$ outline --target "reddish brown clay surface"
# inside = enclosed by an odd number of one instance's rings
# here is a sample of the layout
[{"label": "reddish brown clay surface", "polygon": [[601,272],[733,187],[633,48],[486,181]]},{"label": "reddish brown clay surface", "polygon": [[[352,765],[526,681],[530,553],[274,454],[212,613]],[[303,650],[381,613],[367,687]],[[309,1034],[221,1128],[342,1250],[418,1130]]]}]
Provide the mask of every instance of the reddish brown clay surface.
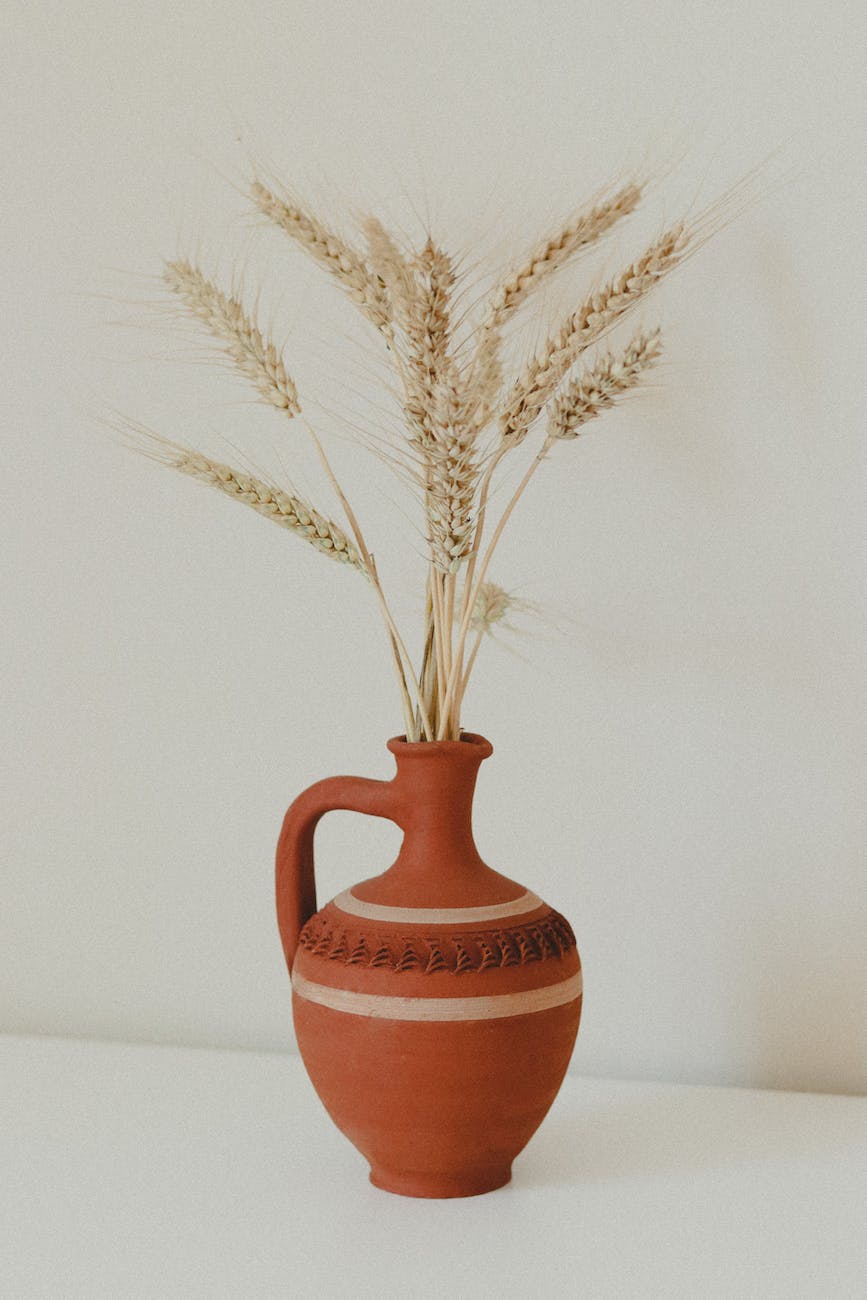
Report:
[{"label": "reddish brown clay surface", "polygon": [[[277,852],[277,909],[282,940],[293,983],[293,1009],[299,1047],[312,1082],[335,1123],[370,1161],[372,1182],[386,1190],[412,1196],[453,1197],[487,1192],[509,1181],[512,1160],[530,1139],[555,1098],[571,1055],[582,1009],[580,963],[570,924],[522,886],[484,865],[476,849],[471,830],[472,799],[479,765],[493,750],[483,738],[468,734],[459,742],[407,743],[399,739],[388,742],[398,767],[392,782],[340,776],[317,783],[302,794],[287,812]],[[397,862],[382,874],[354,886],[317,912],[312,841],[318,818],[331,809],[349,809],[391,819],[405,832]]]}]

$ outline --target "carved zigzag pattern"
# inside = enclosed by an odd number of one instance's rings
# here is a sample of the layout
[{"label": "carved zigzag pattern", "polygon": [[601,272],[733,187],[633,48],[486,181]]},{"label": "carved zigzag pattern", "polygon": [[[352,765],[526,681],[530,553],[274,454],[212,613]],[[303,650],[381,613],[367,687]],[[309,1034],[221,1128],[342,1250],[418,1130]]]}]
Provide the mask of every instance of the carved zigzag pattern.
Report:
[{"label": "carved zigzag pattern", "polygon": [[456,973],[527,964],[560,957],[576,948],[575,936],[567,920],[554,911],[532,924],[474,934],[400,937],[358,933],[323,922],[319,916],[314,917],[303,927],[298,945],[314,956],[355,966],[377,969],[385,968],[399,972],[410,971],[432,974],[444,971]]}]

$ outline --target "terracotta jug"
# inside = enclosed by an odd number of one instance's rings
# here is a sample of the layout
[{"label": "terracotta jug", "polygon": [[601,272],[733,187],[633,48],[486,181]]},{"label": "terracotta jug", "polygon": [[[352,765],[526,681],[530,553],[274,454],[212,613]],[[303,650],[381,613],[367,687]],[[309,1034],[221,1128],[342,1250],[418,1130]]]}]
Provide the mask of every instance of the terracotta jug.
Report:
[{"label": "terracotta jug", "polygon": [[[312,1083],[336,1125],[369,1160],[374,1185],[410,1197],[456,1197],[488,1192],[510,1181],[512,1161],[533,1135],[555,1098],[571,1056],[581,1012],[581,966],[569,923],[523,886],[491,869],[480,859],[471,831],[472,798],[480,763],[493,752],[485,738],[466,733],[460,741],[409,743],[399,737],[387,742],[398,768],[392,781],[336,776],[313,785],[298,797],[286,813],[277,853],[277,909],[280,932],[293,986],[293,1012],[299,1048]],[[347,809],[393,820],[405,834],[398,858],[389,869],[348,889],[317,912],[313,851],[314,828],[325,811]]]}]

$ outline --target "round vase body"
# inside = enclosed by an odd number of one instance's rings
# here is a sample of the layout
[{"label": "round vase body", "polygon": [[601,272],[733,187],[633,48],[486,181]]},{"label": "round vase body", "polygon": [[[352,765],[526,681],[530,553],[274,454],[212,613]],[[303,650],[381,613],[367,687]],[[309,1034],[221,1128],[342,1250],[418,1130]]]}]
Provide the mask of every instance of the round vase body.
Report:
[{"label": "round vase body", "polygon": [[[399,768],[393,782],[359,782],[359,778],[334,778],[353,787],[340,804],[329,781],[304,793],[323,791],[326,807],[290,808],[280,845],[293,882],[305,876],[296,863],[305,858],[312,879],[312,827],[325,808],[350,806],[393,818],[405,831],[397,862],[381,875],[359,883],[316,911],[310,894],[280,923],[292,975],[294,1020],[299,1047],[313,1085],[336,1125],[370,1161],[372,1182],[386,1190],[423,1198],[463,1196],[489,1191],[509,1181],[512,1162],[540,1124],[555,1097],[571,1057],[581,1012],[581,967],[569,922],[524,887],[484,865],[472,841],[471,802],[479,764],[492,750],[481,737],[466,736],[460,742],[389,743]],[[278,850],[278,911],[281,897],[280,854]]]}]

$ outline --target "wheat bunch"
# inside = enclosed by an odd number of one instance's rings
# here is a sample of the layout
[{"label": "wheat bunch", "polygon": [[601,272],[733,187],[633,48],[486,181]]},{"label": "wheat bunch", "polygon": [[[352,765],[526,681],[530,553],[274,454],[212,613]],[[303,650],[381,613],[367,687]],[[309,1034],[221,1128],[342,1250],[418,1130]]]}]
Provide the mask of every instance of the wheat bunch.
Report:
[{"label": "wheat bunch", "polygon": [[[659,330],[639,331],[622,350],[612,350],[573,376],[582,355],[636,308],[696,244],[695,228],[673,225],[618,275],[587,296],[547,339],[503,397],[503,333],[538,289],[637,207],[643,187],[634,181],[589,204],[543,240],[503,276],[477,320],[472,310],[456,316],[457,263],[430,235],[416,252],[370,215],[360,223],[366,251],[362,254],[310,211],[255,181],[250,194],[257,209],[286,233],[333,278],[384,337],[399,387],[406,433],[392,453],[422,496],[427,546],[425,622],[418,673],[394,619],[358,519],[313,430],[304,422],[346,519],[345,527],[294,493],[163,439],[150,440],[148,454],[257,511],[369,579],[383,616],[400,689],[408,740],[457,739],[461,730],[461,706],[482,639],[508,624],[506,615],[520,603],[487,577],[493,554],[520,498],[555,442],[576,438],[581,429],[637,386],[661,353]],[[189,262],[167,263],[164,279],[188,310],[207,327],[266,401],[291,417],[299,413],[298,394],[278,351],[234,296],[219,289]],[[492,481],[504,456],[527,439],[544,410],[548,427],[514,491],[489,529]],[[482,433],[495,420],[494,434],[483,440]]]}]

